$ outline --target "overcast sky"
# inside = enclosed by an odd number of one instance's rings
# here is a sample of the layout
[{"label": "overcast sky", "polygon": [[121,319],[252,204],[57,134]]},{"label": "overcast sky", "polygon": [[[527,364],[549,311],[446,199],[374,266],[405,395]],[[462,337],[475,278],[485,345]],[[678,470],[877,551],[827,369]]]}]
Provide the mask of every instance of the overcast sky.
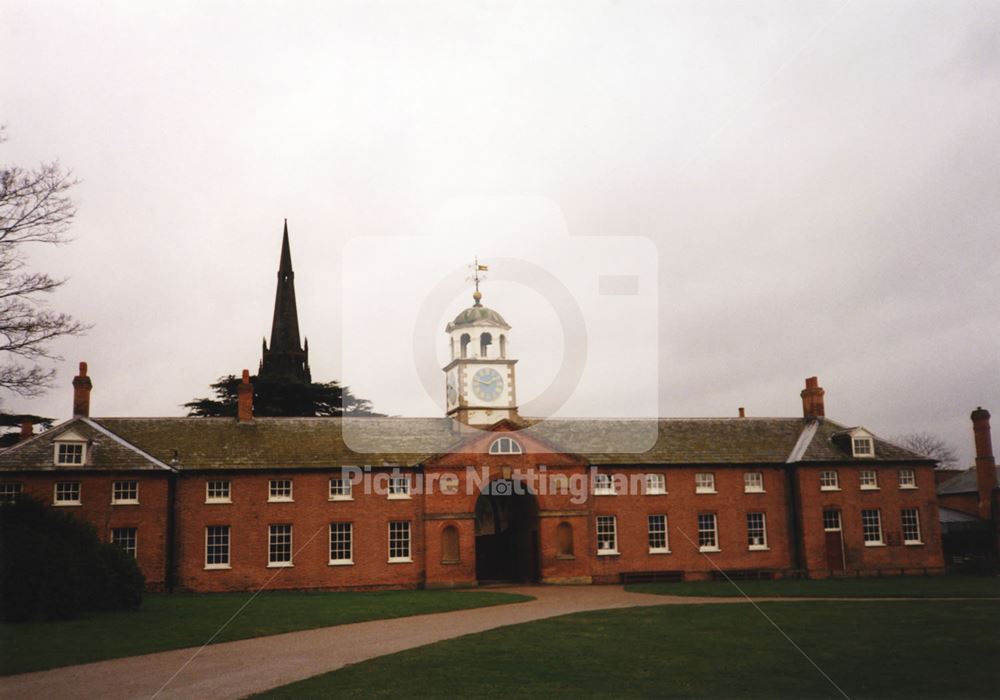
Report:
[{"label": "overcast sky", "polygon": [[[555,3],[0,2],[0,41],[8,68],[0,73],[0,121],[8,126],[0,162],[27,165],[57,158],[80,177],[72,245],[31,250],[31,267],[71,278],[51,304],[95,325],[86,337],[60,341],[59,387],[33,402],[2,396],[4,410],[67,418],[77,361],[91,363],[94,415],[177,415],[218,376],[258,366],[261,339],[270,329],[282,220],[289,218],[301,327],[309,338],[314,379],[343,379],[384,413],[437,416],[444,385],[425,392],[417,347],[426,339],[444,359],[444,323],[470,301],[461,268],[478,255],[492,265],[483,300],[509,321],[522,404],[542,396],[564,361],[582,358],[577,327],[563,340],[564,313],[531,265],[557,280],[581,312],[587,363],[563,414],[697,416],[800,415],[803,378],[817,374],[827,393],[827,416],[886,435],[916,430],[938,433],[972,461],[970,411],[978,405],[1000,411],[1000,2]],[[638,295],[594,295],[600,275],[637,275]]]}]

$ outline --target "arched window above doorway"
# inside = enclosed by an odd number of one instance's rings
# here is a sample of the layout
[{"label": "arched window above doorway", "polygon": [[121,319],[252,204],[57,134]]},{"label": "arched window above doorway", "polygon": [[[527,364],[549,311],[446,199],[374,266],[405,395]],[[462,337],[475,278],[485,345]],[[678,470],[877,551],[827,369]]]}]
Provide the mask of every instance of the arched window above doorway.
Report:
[{"label": "arched window above doorway", "polygon": [[573,535],[573,529],[571,524],[567,522],[563,522],[558,525],[556,534],[557,554],[558,558],[574,558]]},{"label": "arched window above doorway", "polygon": [[452,525],[448,525],[442,530],[441,539],[441,563],[446,564],[460,562],[460,557],[459,534],[458,529]]},{"label": "arched window above doorway", "polygon": [[504,436],[497,439],[490,445],[489,453],[494,455],[501,454],[522,454],[521,446],[512,438]]}]

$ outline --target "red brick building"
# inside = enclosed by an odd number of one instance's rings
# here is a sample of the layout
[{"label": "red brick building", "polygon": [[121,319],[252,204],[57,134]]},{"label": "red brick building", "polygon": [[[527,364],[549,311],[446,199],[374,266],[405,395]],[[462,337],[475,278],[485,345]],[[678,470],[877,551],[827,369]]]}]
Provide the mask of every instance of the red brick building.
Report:
[{"label": "red brick building", "polygon": [[[290,588],[394,587],[473,585],[484,580],[536,580],[546,582],[614,582],[629,578],[706,578],[722,574],[823,577],[833,575],[939,572],[944,568],[932,463],[856,428],[850,429],[823,417],[821,403],[807,397],[802,418],[663,419],[658,422],[658,440],[651,450],[622,459],[614,455],[565,453],[527,426],[506,419],[479,431],[452,419],[371,418],[372,431],[395,430],[453,447],[441,453],[358,454],[345,445],[340,418],[93,418],[85,412],[0,454],[0,495],[8,500],[27,493],[58,508],[68,508],[134,553],[151,586],[201,590],[244,590],[266,585]],[[628,430],[627,421],[591,421],[597,443],[603,430]],[[588,422],[572,422],[571,430],[586,429]]]},{"label": "red brick building", "polygon": [[[438,418],[254,418],[248,372],[244,374],[236,418],[90,418],[91,383],[84,363],[74,383],[74,418],[0,453],[0,497],[7,501],[26,494],[74,512],[135,555],[152,588],[211,591],[271,588],[448,587],[498,580],[584,583],[652,579],[700,579],[721,576],[826,576],[943,572],[944,565],[932,462],[884,441],[861,427],[849,427],[825,418],[824,392],[814,377],[805,382],[802,417],[629,420],[527,420],[518,415],[508,324],[497,312],[482,306],[477,284],[475,303],[447,326],[452,358],[444,368],[448,415]],[[286,229],[270,349],[266,345],[261,371],[277,368],[308,378],[308,347],[300,347]],[[648,449],[626,452],[612,447],[640,427],[653,432]],[[355,449],[367,440],[378,450]]]}]

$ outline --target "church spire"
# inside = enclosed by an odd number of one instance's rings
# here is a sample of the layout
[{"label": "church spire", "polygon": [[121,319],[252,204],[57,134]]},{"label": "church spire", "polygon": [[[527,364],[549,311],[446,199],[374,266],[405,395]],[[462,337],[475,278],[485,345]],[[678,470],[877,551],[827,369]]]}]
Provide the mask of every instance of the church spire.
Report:
[{"label": "church spire", "polygon": [[308,363],[308,349],[303,349],[300,340],[294,284],[294,273],[291,260],[287,220],[285,219],[279,267],[270,342],[270,348],[264,345],[260,374],[265,375],[286,375],[309,383],[311,379]]}]

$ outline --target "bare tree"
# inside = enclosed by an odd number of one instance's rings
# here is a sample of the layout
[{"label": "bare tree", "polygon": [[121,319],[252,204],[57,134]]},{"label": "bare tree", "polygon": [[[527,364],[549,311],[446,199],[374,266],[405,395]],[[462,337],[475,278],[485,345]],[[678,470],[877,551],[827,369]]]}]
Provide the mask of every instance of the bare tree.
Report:
[{"label": "bare tree", "polygon": [[952,469],[958,462],[957,450],[950,444],[941,438],[932,434],[924,432],[915,432],[894,436],[893,442],[927,458],[937,461],[939,468]]},{"label": "bare tree", "polygon": [[[12,165],[0,166],[0,354],[0,388],[25,396],[37,396],[50,387],[56,369],[41,367],[41,360],[57,361],[62,359],[50,351],[50,342],[62,336],[81,334],[88,328],[69,315],[48,310],[45,297],[64,284],[66,279],[55,279],[44,273],[25,271],[26,260],[24,244],[38,243],[59,244],[69,241],[65,236],[77,210],[67,192],[78,182],[55,161],[28,170]],[[3,127],[0,127],[0,145],[6,140]]]}]

